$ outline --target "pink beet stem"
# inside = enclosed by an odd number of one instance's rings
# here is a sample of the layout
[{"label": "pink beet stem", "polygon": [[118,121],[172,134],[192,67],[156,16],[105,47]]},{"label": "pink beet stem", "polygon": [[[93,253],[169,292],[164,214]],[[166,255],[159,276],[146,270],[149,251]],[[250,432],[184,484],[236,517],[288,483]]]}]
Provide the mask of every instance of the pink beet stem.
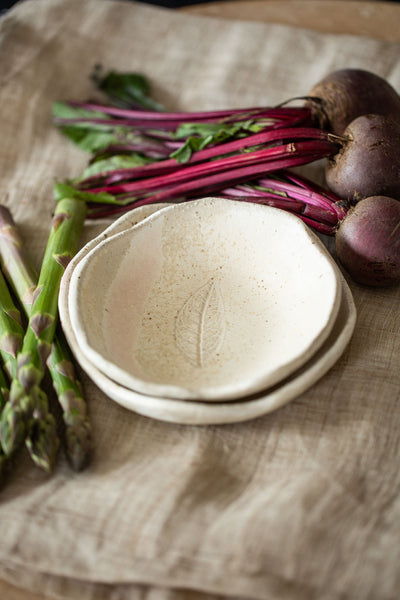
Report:
[{"label": "pink beet stem", "polygon": [[261,116],[281,120],[297,118],[307,119],[311,117],[311,111],[306,107],[291,108],[287,107],[256,107],[233,109],[226,109],[209,111],[181,112],[162,112],[142,110],[136,110],[126,109],[94,103],[70,101],[68,105],[103,113],[122,118],[140,121],[146,120],[159,122],[176,121],[188,123],[194,121],[202,121],[206,119],[220,120],[222,119],[242,117],[244,119]]},{"label": "pink beet stem", "polygon": [[257,190],[252,190],[252,193],[248,194],[241,190],[238,194],[236,188],[229,188],[221,192],[224,197],[236,198],[251,202],[265,204],[293,212],[299,215],[307,216],[318,222],[331,225],[338,225],[338,219],[335,212],[324,207],[314,203],[310,203],[306,200],[302,201],[292,196],[284,197],[278,194],[270,193],[261,193],[257,194]]},{"label": "pink beet stem", "polygon": [[[207,148],[193,153],[190,159],[185,163],[180,163],[174,159],[167,159],[162,161],[128,169],[117,169],[109,173],[101,174],[90,177],[80,182],[79,189],[87,189],[93,184],[98,184],[99,180],[103,179],[105,185],[115,183],[120,180],[129,178],[132,179],[172,172],[183,167],[188,168],[187,166],[212,159],[216,157],[240,151],[246,148],[255,147],[259,145],[278,142],[282,142],[286,140],[292,141],[300,139],[329,141],[331,139],[329,134],[319,129],[298,127],[299,128],[284,128],[277,130],[272,130],[247,136],[247,137]],[[336,147],[331,141],[332,153]]]},{"label": "pink beet stem", "polygon": [[[263,178],[257,183],[262,187],[271,188],[278,192],[281,191],[289,195],[294,198],[308,202],[307,204],[322,207],[335,214],[336,218],[343,219],[347,211],[341,205],[342,201],[338,198],[330,198],[326,196],[316,183],[314,188],[308,188],[282,181],[282,182],[272,179],[267,179]],[[287,178],[290,178],[290,173]]]},{"label": "pink beet stem", "polygon": [[224,171],[194,179],[168,188],[146,197],[137,197],[132,199],[128,195],[124,200],[129,202],[116,207],[91,211],[88,216],[92,218],[98,218],[124,212],[133,207],[161,202],[171,201],[180,198],[197,197],[205,193],[209,193],[221,190],[229,183],[244,181],[255,178],[264,173],[288,168],[311,162],[331,152],[332,148],[330,143],[324,142],[325,146],[308,153],[303,152],[296,154],[293,150],[293,144],[289,144],[286,148],[292,148],[283,153],[280,157],[270,161]]},{"label": "pink beet stem", "polygon": [[[147,193],[153,190],[170,187],[191,180],[195,181],[205,175],[209,175],[237,167],[261,163],[265,164],[283,156],[300,155],[319,154],[323,157],[332,152],[332,143],[316,140],[302,142],[270,147],[257,151],[225,157],[218,160],[193,165],[188,167],[184,167],[172,173],[151,178],[143,179],[118,185],[109,185],[97,188],[90,188],[85,190],[91,193],[107,192],[115,195]],[[280,184],[276,182],[276,189]],[[292,186],[296,192],[295,186]]]}]

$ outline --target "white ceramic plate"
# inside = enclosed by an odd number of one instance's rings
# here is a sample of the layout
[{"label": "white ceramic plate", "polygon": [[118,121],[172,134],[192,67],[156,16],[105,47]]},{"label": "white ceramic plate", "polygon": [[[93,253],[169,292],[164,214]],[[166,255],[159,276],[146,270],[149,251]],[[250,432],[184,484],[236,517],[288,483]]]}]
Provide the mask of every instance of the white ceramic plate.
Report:
[{"label": "white ceramic plate", "polygon": [[219,198],[204,199],[173,205],[158,211],[140,223],[96,244],[77,264],[71,275],[69,294],[70,318],[77,342],[92,363],[119,384],[148,395],[215,402],[237,398],[256,393],[281,381],[308,361],[327,338],[336,319],[341,299],[341,287],[334,263],[320,240],[295,216],[274,208]]},{"label": "white ceramic plate", "polygon": [[339,359],[350,340],[356,323],[356,311],[351,293],[345,280],[340,278],[343,291],[341,305],[333,328],[327,340],[309,362],[279,385],[256,396],[245,398],[239,401],[214,403],[185,401],[143,395],[119,385],[104,374],[89,360],[77,343],[70,320],[68,301],[70,278],[74,268],[89,249],[105,236],[135,222],[141,211],[139,213],[124,215],[105,232],[95,239],[76,256],[67,269],[62,281],[59,306],[61,323],[70,346],[81,367],[99,388],[110,398],[125,408],[142,415],[164,421],[183,424],[202,425],[232,423],[253,419],[273,411],[286,404],[299,396],[319,380]]}]

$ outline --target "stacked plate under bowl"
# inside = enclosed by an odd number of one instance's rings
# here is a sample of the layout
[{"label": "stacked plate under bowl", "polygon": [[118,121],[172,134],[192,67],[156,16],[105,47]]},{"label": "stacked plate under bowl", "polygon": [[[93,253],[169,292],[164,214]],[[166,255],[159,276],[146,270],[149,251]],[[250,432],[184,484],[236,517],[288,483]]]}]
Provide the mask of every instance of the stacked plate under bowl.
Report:
[{"label": "stacked plate under bowl", "polygon": [[70,263],[62,280],[59,305],[61,323],[71,348],[81,366],[102,391],[118,403],[141,414],[168,421],[196,424],[226,423],[250,419],[271,411],[297,397],[327,372],[342,354],[354,330],[356,315],[350,291],[335,263],[322,243],[298,217],[274,208],[219,198],[205,198],[180,204],[139,207],[124,215],[84,247]]}]

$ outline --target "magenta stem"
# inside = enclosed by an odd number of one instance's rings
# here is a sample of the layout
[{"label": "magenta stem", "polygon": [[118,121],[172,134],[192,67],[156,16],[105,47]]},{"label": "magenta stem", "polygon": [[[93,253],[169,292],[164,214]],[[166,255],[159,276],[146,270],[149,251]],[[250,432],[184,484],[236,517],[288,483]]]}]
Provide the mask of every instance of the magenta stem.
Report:
[{"label": "magenta stem", "polygon": [[110,115],[126,119],[141,121],[145,120],[159,122],[176,121],[183,122],[202,121],[205,119],[217,120],[240,116],[245,119],[261,116],[280,120],[298,118],[306,119],[311,117],[311,110],[306,107],[257,107],[203,111],[162,112],[143,110],[136,110],[126,109],[94,103],[90,103],[75,101],[69,101],[69,105]]},{"label": "magenta stem", "polygon": [[[196,178],[192,180],[170,187],[162,191],[143,197],[126,198],[127,203],[119,206],[114,206],[110,208],[91,211],[87,217],[98,218],[124,212],[131,208],[160,202],[175,201],[180,198],[198,197],[207,193],[218,192],[229,184],[246,181],[256,178],[267,172],[275,171],[292,167],[308,163],[322,157],[322,151],[306,154],[304,153],[294,154],[293,150],[289,150],[281,156],[270,161],[216,173],[215,174]],[[325,148],[326,153],[332,151],[327,145]]]},{"label": "magenta stem", "polygon": [[[347,209],[344,208],[343,201],[336,197],[331,196],[330,198],[324,194],[324,190],[315,184],[314,188],[297,185],[284,181],[280,181],[273,179],[267,179],[263,178],[258,181],[259,186],[265,187],[269,189],[271,188],[277,192],[281,191],[296,199],[307,202],[307,204],[326,208],[330,213],[334,213],[338,219],[343,219],[347,213]],[[287,178],[291,178],[289,174]],[[305,183],[303,179],[301,183]]]},{"label": "magenta stem", "polygon": [[116,169],[110,174],[106,173],[87,178],[79,183],[79,189],[88,189],[92,184],[98,185],[102,179],[105,185],[110,185],[122,180],[131,179],[135,179],[164,174],[175,171],[181,168],[188,168],[190,165],[216,158],[216,157],[240,151],[247,148],[255,147],[259,145],[275,143],[279,142],[282,143],[286,140],[294,141],[300,139],[325,141],[331,143],[331,153],[337,146],[330,139],[329,134],[321,130],[314,128],[296,127],[298,128],[284,128],[277,130],[272,130],[247,136],[247,137],[204,149],[193,153],[190,159],[185,163],[180,163],[174,159],[167,159],[157,163],[153,163],[129,169]]},{"label": "magenta stem", "polygon": [[[214,161],[192,165],[181,169],[169,174],[116,185],[107,185],[102,187],[85,189],[91,193],[107,192],[116,195],[147,193],[153,190],[171,187],[175,188],[180,183],[192,181],[195,183],[200,178],[231,169],[244,166],[256,165],[261,163],[266,166],[269,162],[274,161],[282,157],[301,156],[308,162],[309,155],[325,156],[333,152],[331,142],[316,140],[300,142],[270,147],[257,151],[225,157]],[[297,191],[294,185],[292,190]]]}]

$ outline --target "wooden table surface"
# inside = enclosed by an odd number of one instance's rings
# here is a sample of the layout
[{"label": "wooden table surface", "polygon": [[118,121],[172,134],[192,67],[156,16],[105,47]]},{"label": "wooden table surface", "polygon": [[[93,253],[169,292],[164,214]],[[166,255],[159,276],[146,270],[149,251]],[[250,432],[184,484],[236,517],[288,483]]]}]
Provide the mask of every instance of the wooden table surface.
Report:
[{"label": "wooden table surface", "polygon": [[379,1],[341,0],[237,0],[235,1],[222,1],[190,6],[180,9],[191,14],[204,15],[219,17],[276,23],[304,28],[308,28],[323,32],[352,34],[370,37],[392,42],[400,42],[400,4],[391,2]]},{"label": "wooden table surface", "polygon": [[[179,10],[194,15],[202,15],[282,24],[311,29],[322,32],[354,34],[375,38],[392,42],[400,42],[400,4],[388,2],[352,0],[237,0],[233,1],[222,1],[188,6]],[[7,600],[44,600],[42,595],[20,589],[0,579],[0,598]]]}]

